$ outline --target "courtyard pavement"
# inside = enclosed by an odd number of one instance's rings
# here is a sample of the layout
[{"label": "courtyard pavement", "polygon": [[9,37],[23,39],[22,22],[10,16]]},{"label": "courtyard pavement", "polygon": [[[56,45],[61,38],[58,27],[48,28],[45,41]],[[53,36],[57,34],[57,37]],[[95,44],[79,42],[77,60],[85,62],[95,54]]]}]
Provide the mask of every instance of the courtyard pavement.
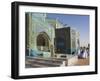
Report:
[{"label": "courtyard pavement", "polygon": [[89,57],[84,59],[80,58],[79,58],[77,63],[74,65],[89,65]]}]

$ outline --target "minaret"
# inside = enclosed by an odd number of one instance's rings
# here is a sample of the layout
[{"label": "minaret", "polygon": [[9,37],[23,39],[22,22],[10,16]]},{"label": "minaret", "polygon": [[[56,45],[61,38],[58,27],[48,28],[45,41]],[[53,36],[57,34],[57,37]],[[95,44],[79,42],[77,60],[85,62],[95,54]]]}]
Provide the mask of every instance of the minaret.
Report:
[{"label": "minaret", "polygon": [[45,21],[47,16],[46,13],[43,14],[44,18],[44,23]]},{"label": "minaret", "polygon": [[58,18],[56,18],[56,27],[55,27],[56,29],[58,25],[57,24]]}]

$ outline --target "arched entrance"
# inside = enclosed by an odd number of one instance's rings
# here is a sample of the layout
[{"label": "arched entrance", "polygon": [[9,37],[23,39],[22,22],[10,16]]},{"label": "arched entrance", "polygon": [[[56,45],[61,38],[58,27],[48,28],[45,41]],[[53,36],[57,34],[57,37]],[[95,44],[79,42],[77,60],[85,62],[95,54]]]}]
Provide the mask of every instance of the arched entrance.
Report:
[{"label": "arched entrance", "polygon": [[49,46],[49,42],[50,40],[48,35],[44,32],[40,33],[37,37],[37,49],[41,51],[50,51]]}]

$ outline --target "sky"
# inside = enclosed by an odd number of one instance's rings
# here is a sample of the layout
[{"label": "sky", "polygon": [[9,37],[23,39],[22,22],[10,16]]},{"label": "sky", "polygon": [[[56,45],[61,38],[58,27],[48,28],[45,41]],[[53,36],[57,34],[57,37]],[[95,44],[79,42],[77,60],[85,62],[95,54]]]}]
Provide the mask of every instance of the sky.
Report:
[{"label": "sky", "polygon": [[72,28],[76,29],[80,34],[80,45],[83,46],[87,46],[87,45],[89,42],[89,16],[87,15],[81,15],[67,14],[54,14],[48,13],[47,16],[49,18],[56,19],[62,23],[64,24],[68,24],[66,25],[69,26]]}]

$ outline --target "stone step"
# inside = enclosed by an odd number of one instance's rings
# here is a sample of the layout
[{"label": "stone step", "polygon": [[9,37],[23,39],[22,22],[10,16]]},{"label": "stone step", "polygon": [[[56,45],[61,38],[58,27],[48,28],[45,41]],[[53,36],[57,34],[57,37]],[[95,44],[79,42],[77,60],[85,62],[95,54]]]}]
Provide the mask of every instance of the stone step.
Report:
[{"label": "stone step", "polygon": [[37,60],[45,61],[58,63],[62,63],[62,61],[67,61],[67,59],[63,58],[45,58],[33,57],[28,57],[27,60],[30,59],[34,60],[32,59]]},{"label": "stone step", "polygon": [[57,63],[45,61],[35,60],[36,61],[30,60],[27,61],[31,63],[31,65],[32,65],[36,64],[46,66],[50,66],[48,67],[53,66],[59,66],[63,63]]},{"label": "stone step", "polygon": [[45,65],[41,65],[34,63],[29,62],[31,61],[26,61],[26,68],[31,67],[47,67]]},{"label": "stone step", "polygon": [[37,57],[26,57],[25,61],[26,59],[26,66],[29,67],[56,67],[57,65],[57,67],[62,65],[63,66],[71,66],[76,64],[78,57],[77,59],[77,55],[75,55],[72,57],[71,55],[69,59],[65,58],[59,58],[53,57],[49,58]]},{"label": "stone step", "polygon": [[62,61],[61,60],[51,59],[40,59],[36,58],[38,59],[32,59],[34,60],[43,61],[53,63],[62,63]]},{"label": "stone step", "polygon": [[[67,64],[67,59],[63,58],[49,58],[35,57],[28,57],[24,60],[26,60],[26,65],[30,67],[57,67],[62,65],[64,60],[65,62],[66,60],[66,66]],[[28,61],[29,65],[27,63]]]}]

